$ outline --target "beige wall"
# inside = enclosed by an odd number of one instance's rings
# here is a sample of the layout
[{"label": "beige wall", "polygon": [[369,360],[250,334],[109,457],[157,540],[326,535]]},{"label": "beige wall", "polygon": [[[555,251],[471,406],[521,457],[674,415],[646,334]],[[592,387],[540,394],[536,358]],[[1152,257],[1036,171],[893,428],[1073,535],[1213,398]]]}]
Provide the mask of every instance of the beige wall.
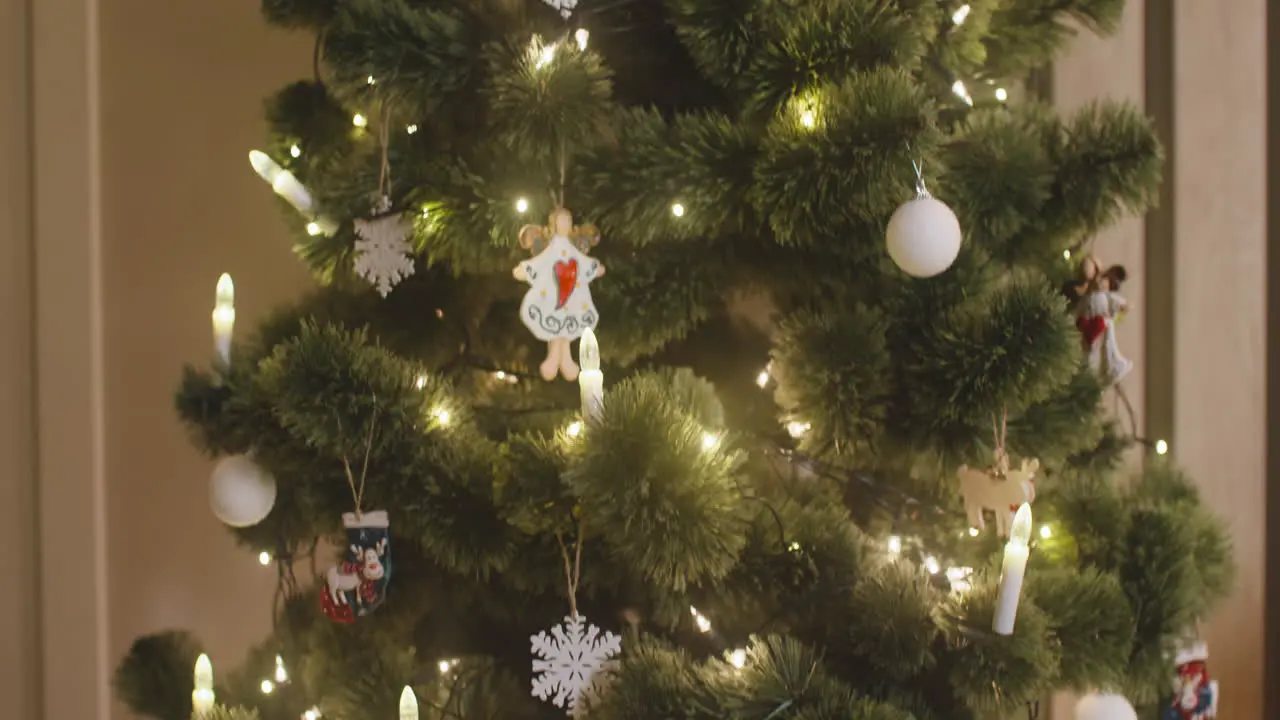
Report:
[{"label": "beige wall", "polygon": [[[0,359],[0,542],[7,548],[0,571],[15,580],[0,604],[0,718],[108,718],[106,676],[135,636],[174,625],[203,634],[220,666],[230,665],[266,630],[272,575],[236,548],[206,510],[207,461],[195,455],[174,420],[169,400],[182,362],[203,362],[210,353],[208,318],[216,274],[226,270],[236,277],[241,328],[252,328],[262,312],[304,288],[307,279],[290,255],[271,196],[248,169],[244,153],[262,138],[259,100],[282,83],[308,73],[311,49],[305,39],[267,31],[251,3],[161,3],[121,0],[97,8],[97,0],[0,0]],[[1234,525],[1242,571],[1240,591],[1208,629],[1214,673],[1223,679],[1225,717],[1261,716],[1263,412],[1263,0],[1234,0],[1231,4],[1178,3],[1177,115],[1173,252],[1176,268],[1173,452],[1204,482],[1207,497]],[[1084,37],[1054,77],[1058,98],[1068,107],[1099,95],[1141,100],[1143,84],[1142,2],[1132,0],[1124,33],[1105,42]],[[1140,367],[1126,384],[1141,413],[1144,364],[1170,363],[1169,357],[1143,357],[1149,314],[1168,310],[1142,307],[1143,225],[1132,220],[1099,239],[1101,253],[1134,269],[1138,280],[1126,287],[1139,308],[1122,329],[1123,346]]]},{"label": "beige wall", "polygon": [[176,421],[171,400],[184,362],[207,363],[213,353],[209,315],[218,274],[229,271],[235,280],[239,331],[247,335],[263,312],[291,298],[310,282],[292,255],[272,192],[250,169],[246,153],[263,141],[262,99],[286,83],[311,73],[311,38],[269,30],[252,2],[155,2],[151,0],[116,0],[104,4],[102,16],[104,301],[108,513],[110,524],[110,653],[114,662],[138,635],[170,627],[190,628],[204,640],[217,668],[238,666],[245,648],[268,633],[275,570],[259,566],[256,554],[237,547],[208,510],[207,480],[211,463],[197,454]]},{"label": "beige wall", "polygon": [[256,3],[161,3],[121,0],[98,7],[96,0],[0,0],[0,396],[0,540],[6,548],[0,570],[13,581],[0,604],[0,718],[65,720],[109,717],[109,671],[137,635],[178,625],[200,633],[221,666],[237,665],[249,643],[266,633],[274,576],[251,554],[237,549],[207,510],[208,463],[191,448],[174,418],[171,399],[183,362],[205,362],[211,353],[209,314],[218,273],[235,275],[241,328],[251,329],[264,311],[297,294],[308,281],[292,257],[270,191],[249,169],[246,153],[264,138],[260,100],[286,82],[309,74],[311,46],[307,38],[269,32],[257,15]]}]

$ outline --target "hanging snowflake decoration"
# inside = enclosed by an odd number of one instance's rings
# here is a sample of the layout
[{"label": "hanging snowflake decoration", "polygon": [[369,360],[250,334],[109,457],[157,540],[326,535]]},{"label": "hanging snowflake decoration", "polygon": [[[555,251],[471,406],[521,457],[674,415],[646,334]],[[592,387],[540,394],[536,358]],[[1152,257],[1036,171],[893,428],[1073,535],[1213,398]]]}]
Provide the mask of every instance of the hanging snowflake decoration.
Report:
[{"label": "hanging snowflake decoration", "polygon": [[558,11],[564,19],[569,19],[579,0],[543,0],[549,5]]},{"label": "hanging snowflake decoration", "polygon": [[577,615],[566,616],[563,624],[553,627],[549,633],[541,632],[532,637],[533,666],[532,695],[542,700],[550,700],[558,707],[566,709],[570,717],[578,717],[585,712],[585,699],[595,696],[605,678],[616,666],[614,656],[621,652],[621,636],[587,624],[584,617]]},{"label": "hanging snowflake decoration", "polygon": [[358,219],[354,221],[355,232],[359,239],[355,243],[354,271],[373,285],[384,299],[396,284],[414,273],[414,264],[411,246],[408,239],[412,235],[413,227],[402,214],[390,214],[370,219]]}]

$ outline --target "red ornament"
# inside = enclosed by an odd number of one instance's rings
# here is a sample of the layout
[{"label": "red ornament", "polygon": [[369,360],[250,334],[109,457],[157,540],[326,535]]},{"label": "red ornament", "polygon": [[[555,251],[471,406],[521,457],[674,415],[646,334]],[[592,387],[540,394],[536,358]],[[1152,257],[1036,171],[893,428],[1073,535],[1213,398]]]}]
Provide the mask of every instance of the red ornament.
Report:
[{"label": "red ornament", "polygon": [[577,259],[571,259],[567,261],[560,261],[553,265],[558,284],[558,291],[556,311],[564,307],[577,284],[578,264]]},{"label": "red ornament", "polygon": [[1207,667],[1207,646],[1202,643],[1196,643],[1178,653],[1175,661],[1176,675],[1174,682],[1174,697],[1166,707],[1161,720],[1207,720],[1216,717],[1218,690],[1218,683],[1210,679]]}]

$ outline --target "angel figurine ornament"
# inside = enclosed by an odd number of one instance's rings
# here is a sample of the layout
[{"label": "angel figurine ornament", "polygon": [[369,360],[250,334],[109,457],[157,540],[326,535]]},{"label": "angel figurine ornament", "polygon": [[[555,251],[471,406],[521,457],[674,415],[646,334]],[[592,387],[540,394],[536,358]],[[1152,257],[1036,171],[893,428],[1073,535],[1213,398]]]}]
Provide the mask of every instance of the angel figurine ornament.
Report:
[{"label": "angel figurine ornament", "polygon": [[590,282],[606,273],[604,265],[586,253],[600,241],[595,226],[574,227],[571,212],[560,207],[551,214],[548,227],[526,226],[520,230],[520,247],[533,252],[533,256],[513,269],[514,277],[531,285],[520,306],[521,319],[537,338],[548,344],[547,358],[540,364],[540,373],[545,380],[552,381],[558,373],[568,381],[575,381],[580,370],[573,360],[570,345],[573,340],[581,337],[585,330],[596,326],[599,317],[589,290]]},{"label": "angel figurine ornament", "polygon": [[1082,262],[1083,282],[1075,288],[1079,298],[1077,305],[1077,327],[1081,334],[1082,342],[1090,367],[1095,370],[1106,384],[1118,383],[1132,370],[1133,362],[1122,354],[1118,346],[1115,324],[1118,319],[1128,308],[1128,301],[1118,293],[1122,283],[1128,277],[1125,268],[1119,265],[1114,265],[1104,270],[1096,257],[1088,256]]}]

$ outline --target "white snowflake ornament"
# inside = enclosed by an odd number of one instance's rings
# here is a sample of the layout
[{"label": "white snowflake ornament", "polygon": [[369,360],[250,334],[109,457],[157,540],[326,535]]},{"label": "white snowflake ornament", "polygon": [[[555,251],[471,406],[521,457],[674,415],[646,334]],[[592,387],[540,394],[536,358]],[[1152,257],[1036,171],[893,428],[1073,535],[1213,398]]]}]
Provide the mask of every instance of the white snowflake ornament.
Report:
[{"label": "white snowflake ornament", "polygon": [[[414,273],[414,264],[411,246],[408,239],[413,233],[412,223],[401,214],[390,214],[370,219],[358,219],[354,221],[355,232],[359,239],[355,243],[354,271],[373,285],[384,299],[396,284]],[[384,211],[389,204],[385,202],[378,207]]]},{"label": "white snowflake ornament", "polygon": [[566,709],[570,717],[581,717],[585,713],[584,700],[595,696],[606,677],[616,666],[615,656],[621,652],[621,636],[588,624],[582,615],[571,615],[566,617],[563,623],[552,628],[549,634],[545,631],[532,636],[533,667],[532,694],[543,701],[550,699],[557,707]]},{"label": "white snowflake ornament", "polygon": [[564,19],[569,19],[579,0],[543,0],[547,4],[558,11]]}]

